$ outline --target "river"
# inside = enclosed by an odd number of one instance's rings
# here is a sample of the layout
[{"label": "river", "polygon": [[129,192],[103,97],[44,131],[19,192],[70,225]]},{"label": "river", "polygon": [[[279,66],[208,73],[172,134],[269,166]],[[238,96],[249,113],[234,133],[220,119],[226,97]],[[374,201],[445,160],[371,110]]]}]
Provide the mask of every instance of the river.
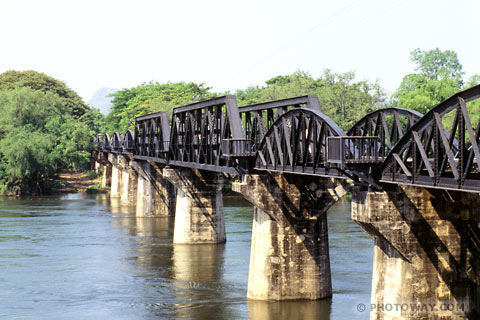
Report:
[{"label": "river", "polygon": [[369,305],[371,281],[373,242],[350,218],[350,203],[344,199],[329,210],[328,219],[333,298],[319,301],[283,302],[250,301],[246,299],[253,208],[241,198],[224,198],[227,243],[219,245],[172,245],[174,218],[135,218],[135,207],[123,207],[105,195],[69,194],[18,200],[0,198],[0,318],[11,319],[270,319],[369,319],[368,311],[358,312],[359,304]]}]

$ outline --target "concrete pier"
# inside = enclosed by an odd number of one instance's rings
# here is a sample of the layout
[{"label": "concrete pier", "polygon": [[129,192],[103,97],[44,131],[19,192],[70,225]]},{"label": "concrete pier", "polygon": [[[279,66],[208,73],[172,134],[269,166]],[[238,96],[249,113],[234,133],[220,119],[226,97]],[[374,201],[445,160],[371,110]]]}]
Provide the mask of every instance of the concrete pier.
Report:
[{"label": "concrete pier", "polygon": [[121,204],[126,205],[135,205],[137,197],[138,178],[138,174],[132,166],[139,166],[136,162],[127,158],[124,158],[124,164],[122,165],[121,194],[120,193]]},{"label": "concrete pier", "polygon": [[112,198],[120,198],[121,194],[121,190],[122,174],[123,170],[122,169],[122,165],[125,165],[125,161],[121,161],[123,160],[123,156],[109,153],[111,154],[108,154],[108,160],[112,165],[111,185],[110,196]]},{"label": "concrete pier", "polygon": [[120,203],[124,205],[132,205],[136,203],[137,191],[137,183],[138,177],[136,172],[131,165],[132,161],[125,155],[109,154],[108,159],[112,166],[111,183],[111,187],[110,194],[111,198],[120,198]]},{"label": "concrete pier", "polygon": [[95,160],[95,164],[94,169],[96,173],[98,173],[102,171],[102,164],[100,162],[96,161]]},{"label": "concrete pier", "polygon": [[175,187],[167,180],[163,176],[162,168],[160,168],[155,164],[144,161],[140,162],[134,164],[134,168],[138,174],[138,184],[136,210],[136,217],[143,217],[166,216],[173,216],[175,213],[175,201],[176,194]]},{"label": "concrete pier", "polygon": [[374,257],[370,319],[480,319],[480,313],[480,198],[479,194],[439,190],[428,190],[424,188],[402,186],[386,192],[369,192],[355,189],[353,193],[352,218],[368,233],[374,238]]},{"label": "concrete pier", "polygon": [[243,177],[243,182],[233,183],[233,190],[240,193],[251,203],[255,206],[252,233],[252,239],[247,297],[251,299],[262,300],[281,300],[304,299],[312,300],[330,297],[332,293],[328,240],[328,234],[326,212],[337,200],[345,194],[345,190],[339,182],[333,179],[303,176],[278,173],[269,173],[264,175],[247,175]]},{"label": "concrete pier", "polygon": [[112,165],[108,163],[102,167],[102,176],[101,187],[104,188],[111,187],[112,173]]},{"label": "concrete pier", "polygon": [[221,243],[226,241],[225,224],[223,210],[223,200],[221,190],[224,184],[224,178],[222,174],[194,169],[184,168],[165,168],[163,171],[164,177],[172,183],[177,189],[174,233],[173,242],[180,244],[190,244]]}]

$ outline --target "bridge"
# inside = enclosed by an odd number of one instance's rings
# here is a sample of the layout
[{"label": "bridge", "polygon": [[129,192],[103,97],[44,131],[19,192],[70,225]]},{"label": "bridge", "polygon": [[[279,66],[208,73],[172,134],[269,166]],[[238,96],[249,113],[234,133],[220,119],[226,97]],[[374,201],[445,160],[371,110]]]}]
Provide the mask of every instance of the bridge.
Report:
[{"label": "bridge", "polygon": [[[221,189],[228,180],[233,180],[232,188],[254,206],[251,254],[247,298],[264,300],[315,299],[330,297],[332,293],[328,245],[327,210],[351,189],[352,195],[352,218],[375,240],[372,291],[372,304],[378,306],[423,303],[438,304],[437,311],[412,316],[411,310],[376,308],[371,313],[371,319],[436,319],[443,317],[478,318],[480,314],[480,154],[479,146],[480,123],[472,123],[472,119],[478,119],[469,106],[480,101],[480,85],[456,94],[434,107],[426,115],[410,110],[394,107],[375,110],[361,119],[346,133],[322,111],[317,96],[311,95],[238,107],[235,96],[229,95],[174,108],[170,120],[166,111],[136,117],[134,130],[97,136],[98,147],[93,154],[98,169],[103,171],[102,186],[111,186],[111,196],[126,204],[136,204],[137,216],[175,215],[174,243],[192,244],[219,243],[226,241]],[[442,306],[463,306],[451,310]]]}]

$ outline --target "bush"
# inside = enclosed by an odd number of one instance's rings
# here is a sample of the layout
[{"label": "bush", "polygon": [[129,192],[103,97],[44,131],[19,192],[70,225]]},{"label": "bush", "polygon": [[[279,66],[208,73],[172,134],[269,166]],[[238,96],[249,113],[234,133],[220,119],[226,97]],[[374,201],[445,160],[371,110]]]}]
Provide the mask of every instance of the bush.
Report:
[{"label": "bush", "polygon": [[95,133],[90,130],[86,124],[75,119],[73,115],[66,112],[67,108],[64,101],[55,94],[24,87],[6,91],[0,91],[0,106],[2,113],[0,120],[0,184],[2,193],[42,193],[49,190],[51,180],[58,170],[72,168],[79,169],[86,168],[89,164],[90,155],[87,151],[91,137]]}]

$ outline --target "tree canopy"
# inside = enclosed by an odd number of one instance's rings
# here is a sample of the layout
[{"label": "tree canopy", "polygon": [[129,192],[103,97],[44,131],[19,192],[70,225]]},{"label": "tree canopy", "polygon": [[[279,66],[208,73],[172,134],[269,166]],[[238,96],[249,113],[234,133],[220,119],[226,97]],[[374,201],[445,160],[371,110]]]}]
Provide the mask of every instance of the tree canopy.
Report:
[{"label": "tree canopy", "polygon": [[237,90],[235,93],[240,105],[244,105],[310,94],[316,94],[319,99],[322,111],[331,118],[345,130],[349,129],[355,122],[368,112],[372,111],[377,108],[384,106],[386,97],[383,90],[378,82],[371,83],[365,80],[355,81],[355,72],[335,73],[329,69],[325,69],[321,77],[315,79],[309,73],[302,71],[297,71],[289,75],[285,75],[277,76],[266,81],[266,86],[262,87],[250,87],[245,90]]},{"label": "tree canopy", "polygon": [[69,88],[62,82],[42,73],[31,71],[8,71],[0,75],[0,106],[2,113],[0,120],[0,194],[13,193],[17,194],[40,193],[46,192],[50,188],[52,179],[58,171],[69,169],[86,169],[90,163],[90,142],[97,132],[103,131],[102,124],[102,117],[99,111],[86,105],[77,93]]},{"label": "tree canopy", "polygon": [[[385,95],[378,82],[372,83],[365,80],[355,81],[354,71],[341,74],[334,73],[330,70],[325,70],[322,76],[316,79],[306,72],[298,71],[288,75],[280,75],[266,81],[265,86],[251,86],[244,90],[236,90],[235,94],[239,105],[245,105],[309,94],[317,94],[324,112],[344,128],[347,128],[367,112],[384,105]],[[134,118],[146,114],[159,111],[168,111],[170,114],[173,108],[179,106],[207,99],[221,94],[210,91],[211,89],[204,84],[188,83],[183,82],[162,84],[155,82],[150,82],[128,89],[123,89],[113,94],[113,105],[112,110],[105,118],[106,128],[111,133],[115,131],[123,132],[132,127]]]},{"label": "tree canopy", "polygon": [[0,120],[0,192],[21,194],[26,193],[41,193],[48,190],[51,179],[58,170],[72,168],[85,168],[89,163],[90,154],[87,152],[91,138],[94,133],[86,124],[79,121],[67,112],[68,108],[64,100],[54,93],[39,91],[26,87],[10,90],[0,91],[0,105],[2,109],[2,116]]},{"label": "tree canopy", "polygon": [[431,108],[452,95],[464,88],[473,85],[479,80],[478,76],[474,76],[465,86],[463,76],[462,66],[455,52],[450,50],[442,51],[438,48],[427,51],[416,49],[411,52],[411,60],[415,65],[415,69],[419,73],[408,74],[404,77],[400,86],[392,97],[392,103],[400,107],[406,108],[425,113]]},{"label": "tree canopy", "polygon": [[410,56],[411,61],[415,63],[416,67],[416,70],[425,75],[427,80],[438,80],[446,78],[453,79],[461,79],[463,76],[462,67],[457,56],[456,52],[450,50],[442,51],[438,48],[427,51],[423,51],[418,48],[410,52],[411,58]]},{"label": "tree canopy", "polygon": [[7,71],[7,72],[0,74],[0,90],[12,90],[19,87],[26,87],[46,93],[48,92],[57,95],[63,102],[66,108],[66,111],[78,119],[91,109],[86,105],[78,94],[66,86],[64,82],[57,80],[43,73],[32,71]]},{"label": "tree canopy", "polygon": [[179,106],[207,99],[216,95],[204,84],[198,84],[190,82],[168,83],[161,84],[157,82],[150,82],[128,89],[123,89],[112,94],[113,98],[112,103],[113,104],[111,112],[106,116],[105,123],[107,130],[111,132],[117,131],[124,132],[133,125],[131,123],[137,116],[159,111],[168,111],[170,115],[173,108]]}]

